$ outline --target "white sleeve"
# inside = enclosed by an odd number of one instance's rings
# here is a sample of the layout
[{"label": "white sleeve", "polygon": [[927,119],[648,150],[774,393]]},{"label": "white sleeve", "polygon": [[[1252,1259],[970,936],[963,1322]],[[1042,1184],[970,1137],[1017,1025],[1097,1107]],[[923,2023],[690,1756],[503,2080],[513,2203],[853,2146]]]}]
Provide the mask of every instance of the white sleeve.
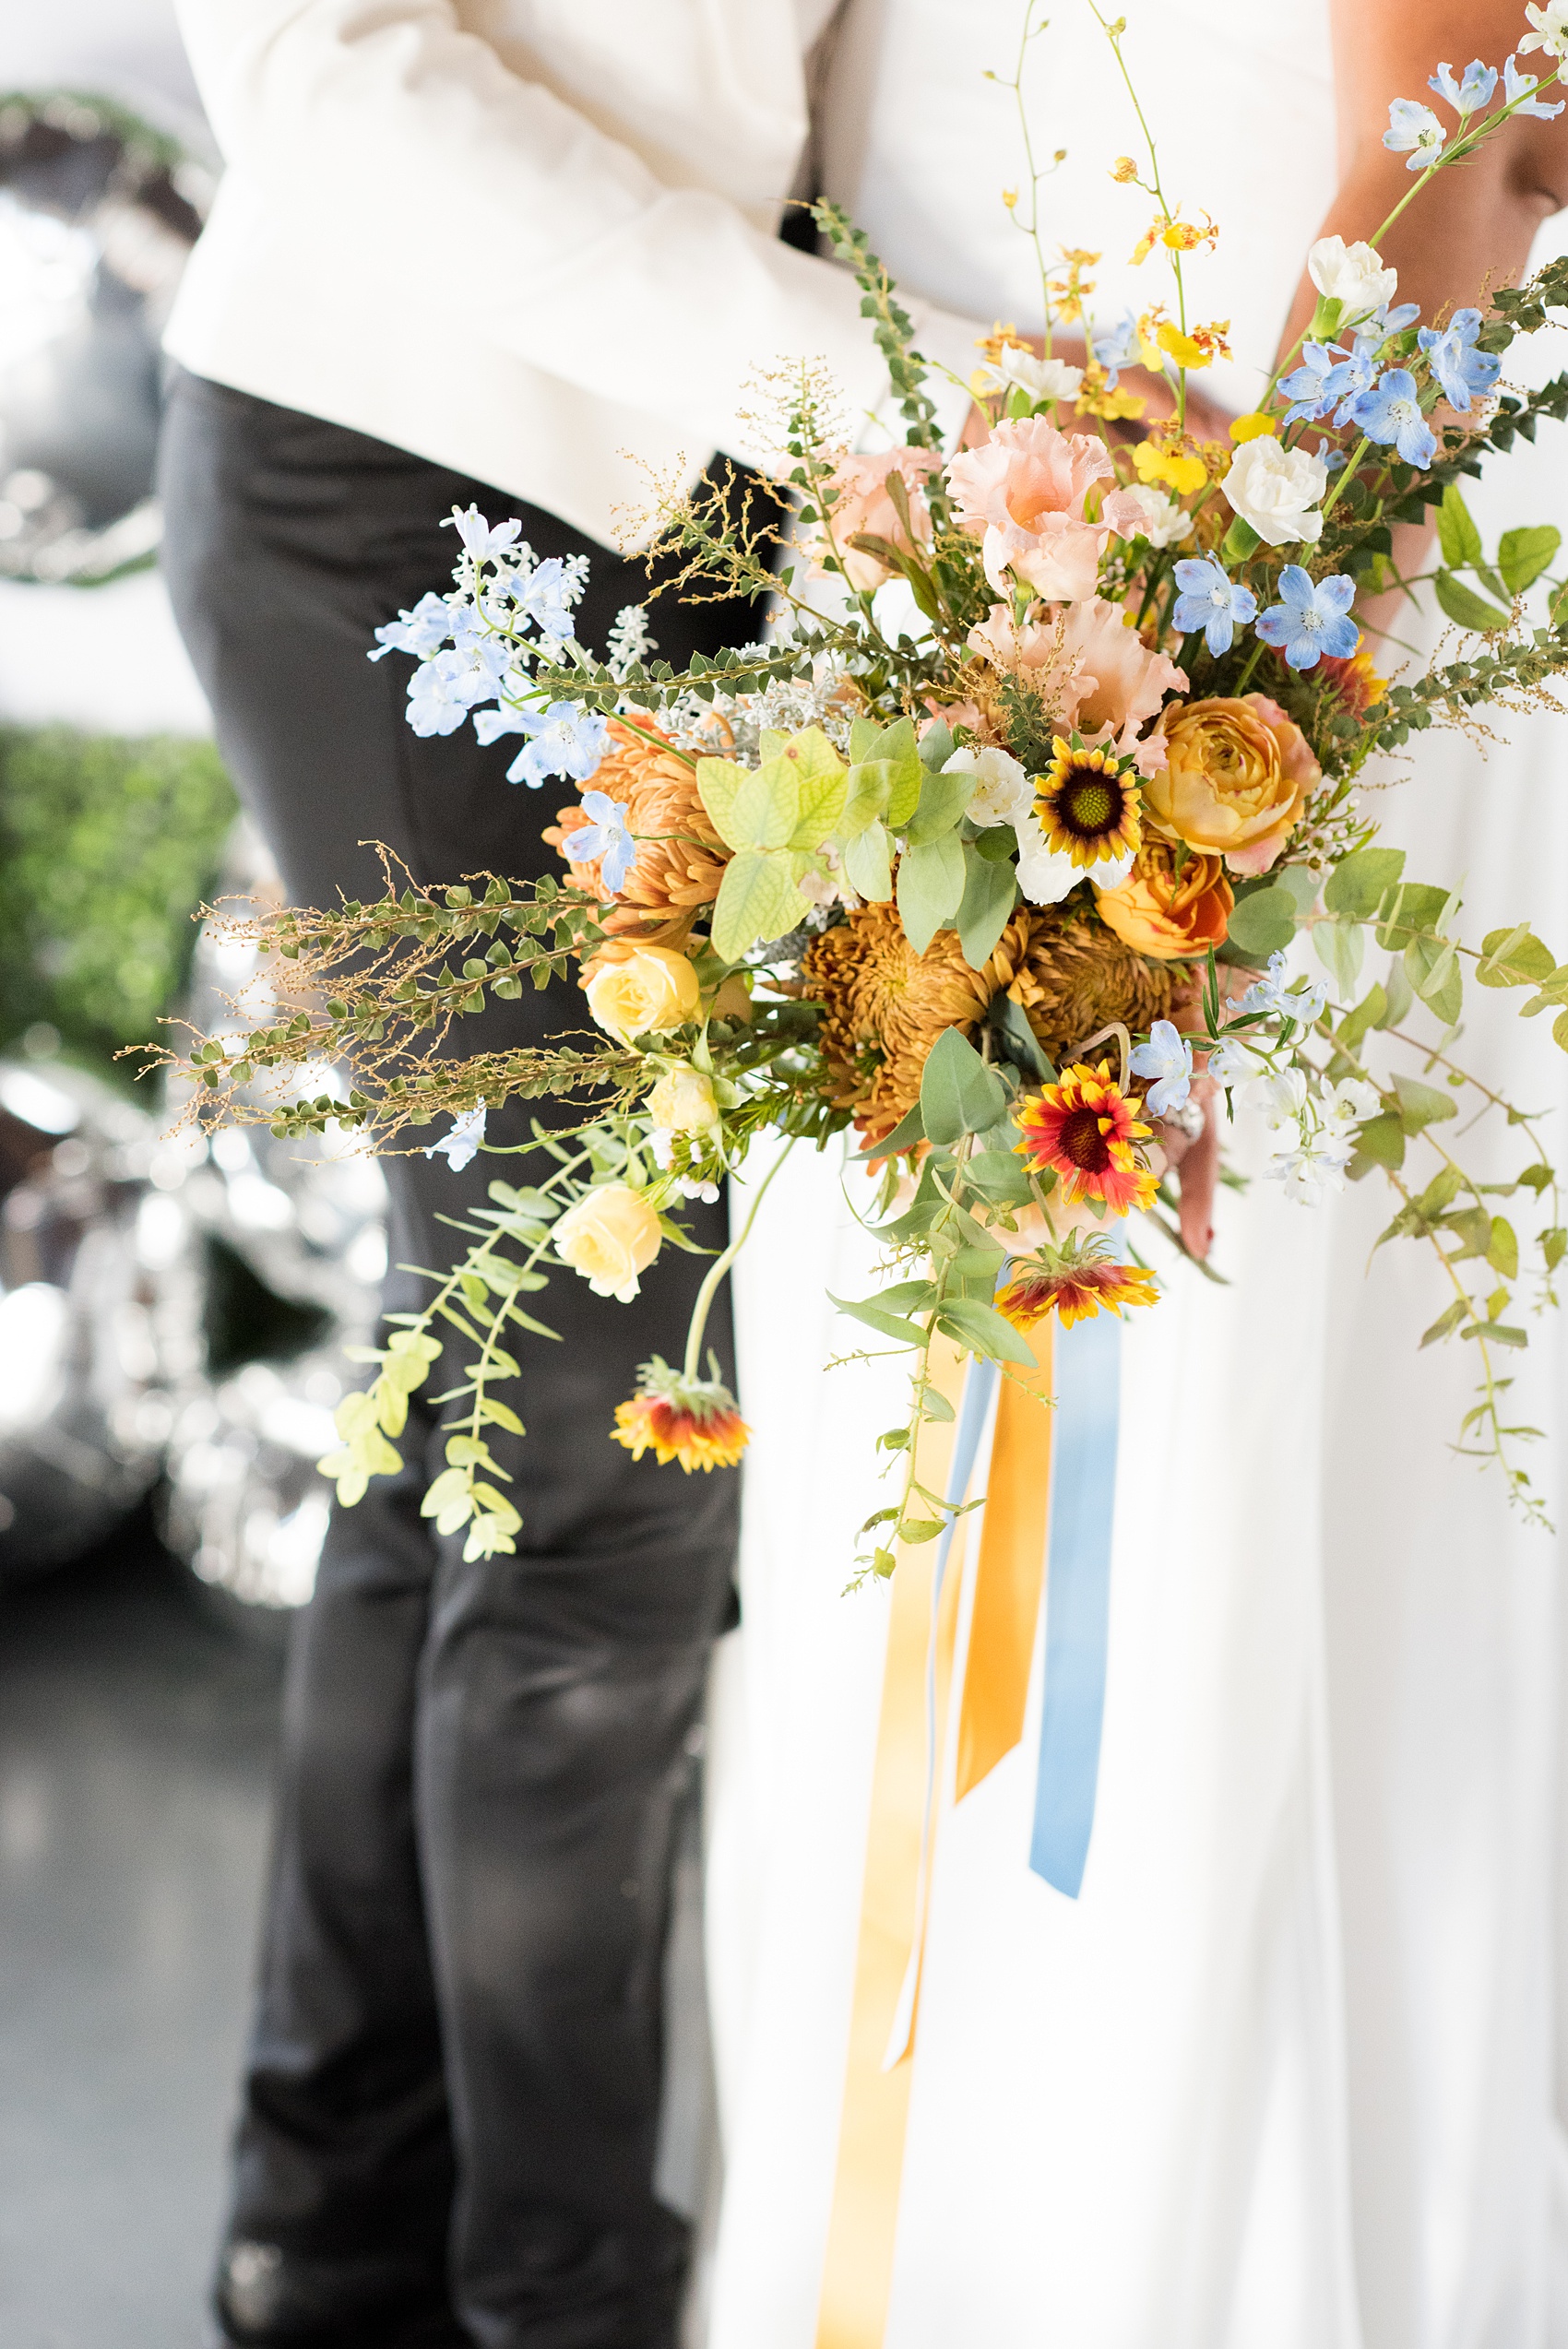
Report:
[{"label": "white sleeve", "polygon": [[[737,419],[748,381],[780,354],[823,357],[855,409],[880,405],[887,384],[852,278],[837,266],[780,243],[719,194],[665,184],[630,147],[600,130],[546,88],[509,70],[488,42],[459,29],[448,0],[179,0],[181,28],[220,149],[255,187],[271,184],[292,210],[305,198],[354,223],[381,275],[392,256],[405,298],[437,333],[460,337],[469,321],[488,343],[600,397],[661,418],[702,445],[755,457]],[[932,306],[909,303],[918,333]]]}]

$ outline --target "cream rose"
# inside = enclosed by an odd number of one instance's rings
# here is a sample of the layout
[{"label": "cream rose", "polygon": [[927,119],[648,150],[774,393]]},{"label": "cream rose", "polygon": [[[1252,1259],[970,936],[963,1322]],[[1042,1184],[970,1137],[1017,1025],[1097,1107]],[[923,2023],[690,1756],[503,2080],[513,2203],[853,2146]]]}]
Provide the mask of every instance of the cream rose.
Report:
[{"label": "cream rose", "polygon": [[1287,450],[1271,433],[1247,441],[1238,449],[1221,486],[1234,511],[1269,545],[1317,541],[1323,528],[1323,516],[1314,509],[1325,492],[1328,477],[1325,462],[1300,446]]},{"label": "cream rose", "polygon": [[554,1227],[553,1243],[559,1258],[588,1281],[593,1293],[628,1303],[639,1294],[639,1274],[656,1259],[662,1240],[659,1219],[645,1194],[620,1183],[596,1187],[561,1217]]},{"label": "cream rose", "polygon": [[630,1043],[638,1036],[678,1027],[695,1016],[700,1002],[700,985],[689,958],[667,948],[648,944],[636,949],[624,958],[601,962],[583,985],[594,1020],[620,1042]]},{"label": "cream rose", "polygon": [[667,1132],[694,1133],[710,1130],[719,1121],[719,1110],[712,1084],[708,1076],[686,1063],[665,1072],[648,1097],[647,1109],[656,1125]]}]

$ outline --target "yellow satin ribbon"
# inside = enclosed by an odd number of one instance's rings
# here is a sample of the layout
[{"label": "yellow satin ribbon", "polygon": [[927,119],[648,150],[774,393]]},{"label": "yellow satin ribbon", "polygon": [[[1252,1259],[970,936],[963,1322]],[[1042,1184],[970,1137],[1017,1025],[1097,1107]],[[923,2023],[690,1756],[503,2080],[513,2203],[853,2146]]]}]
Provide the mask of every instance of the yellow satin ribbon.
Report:
[{"label": "yellow satin ribbon", "polygon": [[[819,2312],[817,2349],[881,2349],[890,2291],[912,2068],[913,2026],[904,2058],[886,2068],[888,2044],[912,1955],[924,1944],[921,1861],[928,1767],[926,1691],[935,1543],[900,1551],[893,1581],[837,2172]],[[1048,1323],[1035,1337],[1036,1370],[1001,1381],[989,1466],[976,1469],[986,1492],[959,1714],[956,1800],[964,1797],[1021,1739],[1045,1568],[1050,1451],[1051,1350]],[[934,1633],[938,1768],[945,1743],[966,1536],[975,1520],[962,1517],[955,1529]],[[926,1424],[919,1436],[916,1476],[931,1490],[945,1492],[956,1428]],[[941,1341],[932,1353],[933,1381],[957,1413],[965,1374],[957,1349]],[[932,1851],[927,1850],[925,1881],[928,1899]]]}]

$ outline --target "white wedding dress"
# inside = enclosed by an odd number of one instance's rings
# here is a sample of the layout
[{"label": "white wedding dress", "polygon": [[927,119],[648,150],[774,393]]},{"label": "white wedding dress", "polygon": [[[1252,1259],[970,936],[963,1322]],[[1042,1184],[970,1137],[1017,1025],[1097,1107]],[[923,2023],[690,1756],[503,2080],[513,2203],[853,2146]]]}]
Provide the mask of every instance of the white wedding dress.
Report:
[{"label": "white wedding dress", "polygon": [[[1098,1808],[1082,1896],[1067,1901],[1028,1867],[1039,1665],[1024,1743],[940,1823],[885,2343],[907,2349],[1568,2349],[1568,2160],[1557,2114],[1559,1544],[1510,1517],[1496,1483],[1444,1448],[1467,1397],[1460,1348],[1415,1349],[1444,1299],[1414,1251],[1367,1253],[1390,1208],[1377,1178],[1320,1212],[1292,1206],[1266,1181],[1220,1199],[1217,1288],[1177,1265],[1162,1303],[1125,1330],[1107,1701]],[[725,2186],[707,2290],[707,2349],[813,2349],[834,2182],[888,1598],[881,1586],[843,1598],[855,1527],[878,1502],[871,1441],[901,1412],[902,1378],[887,1365],[822,1370],[846,1340],[824,1293],[865,1294],[871,1252],[849,1209],[839,1162],[795,1155],[736,1277],[742,1402],[756,1432],[746,1472],[742,1628],[720,1651],[711,1741],[707,1938]],[[1303,253],[1333,190],[1333,131],[1324,0],[1285,12],[1241,0],[1129,0],[1127,51],[1160,137],[1167,190],[1220,220],[1218,254],[1193,269],[1199,316],[1229,316],[1241,361],[1266,362]],[[994,197],[1017,171],[1008,101],[979,72],[1011,67],[1018,15],[999,0],[887,0],[851,11],[846,69],[871,101],[864,140],[829,139],[828,169],[897,273],[955,308],[1031,322],[1028,255]],[[1452,737],[1428,737],[1385,818],[1420,877],[1465,878],[1467,935],[1525,917],[1568,954],[1568,718],[1503,721],[1489,762]],[[1064,180],[1046,185],[1050,243],[1104,248],[1104,308],[1156,296],[1121,260],[1145,222],[1105,171],[1135,136],[1092,18],[1067,4],[1038,53],[1037,142],[1072,150]],[[1464,1044],[1562,1124],[1568,1064],[1504,995],[1471,1008]],[[1473,497],[1483,528],[1568,516],[1568,447],[1550,428]],[[1521,1416],[1562,1435],[1561,1344],[1549,1326],[1520,1378]],[[1565,363],[1561,335],[1527,346],[1532,375]],[[1255,380],[1241,362],[1216,389],[1249,406]],[[939,104],[944,143],[920,139]]]}]

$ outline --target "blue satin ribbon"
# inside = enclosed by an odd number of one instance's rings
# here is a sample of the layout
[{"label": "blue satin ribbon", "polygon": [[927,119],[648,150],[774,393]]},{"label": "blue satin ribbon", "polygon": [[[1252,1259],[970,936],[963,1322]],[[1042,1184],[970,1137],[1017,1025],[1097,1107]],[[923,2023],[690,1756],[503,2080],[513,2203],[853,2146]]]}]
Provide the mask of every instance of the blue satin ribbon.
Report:
[{"label": "blue satin ribbon", "polygon": [[1101,1737],[1108,1638],[1110,1570],[1118,1444],[1121,1321],[1114,1313],[1102,1312],[1054,1335],[1054,1412],[1043,1702],[1030,1867],[1069,1898],[1079,1893],[1093,1825]]}]

